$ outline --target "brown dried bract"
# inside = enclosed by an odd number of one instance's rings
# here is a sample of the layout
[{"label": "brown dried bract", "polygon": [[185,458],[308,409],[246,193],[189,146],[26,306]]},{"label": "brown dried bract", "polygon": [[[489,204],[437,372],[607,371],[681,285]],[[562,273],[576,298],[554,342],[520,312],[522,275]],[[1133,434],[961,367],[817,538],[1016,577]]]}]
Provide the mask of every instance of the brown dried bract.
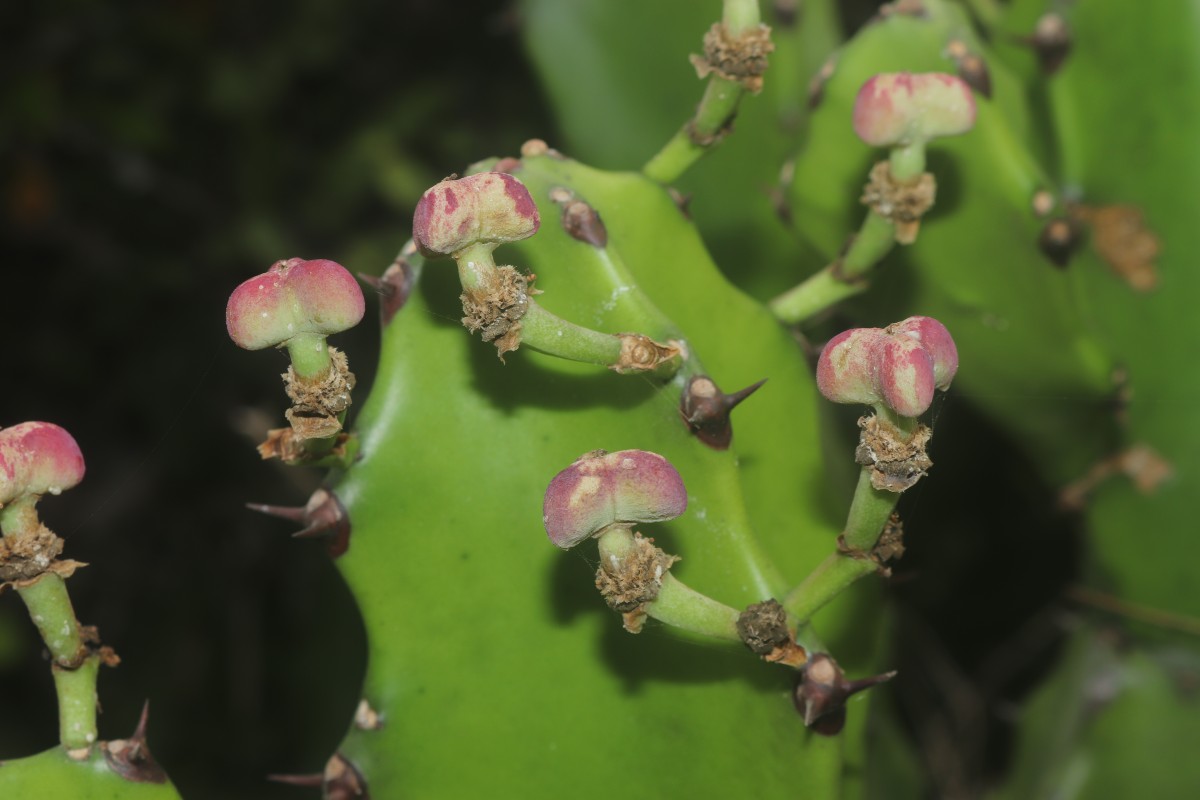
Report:
[{"label": "brown dried bract", "polygon": [[354,717],[354,724],[357,729],[367,731],[374,731],[381,730],[384,726],[384,722],[381,714],[372,707],[366,698],[362,698],[356,709]]},{"label": "brown dried bract", "polygon": [[703,79],[712,74],[733,82],[739,82],[748,92],[759,93],[763,85],[763,76],[768,66],[768,55],[775,49],[770,37],[770,28],[763,24],[749,29],[736,36],[731,35],[722,22],[713,25],[704,36],[704,56],[692,54],[690,58],[699,78]]},{"label": "brown dried bract", "polygon": [[341,422],[338,417],[351,405],[351,392],[355,384],[355,375],[349,371],[346,356],[335,348],[329,347],[331,365],[324,375],[311,380],[305,380],[296,375],[291,366],[283,376],[286,392],[294,404],[285,414],[295,436],[299,440],[328,438],[341,432]]},{"label": "brown dried bract", "polygon": [[[261,458],[265,461],[276,457],[286,464],[293,465],[302,464],[315,459],[306,446],[306,440],[299,437],[292,428],[269,429],[266,439],[257,448]],[[332,449],[315,457],[316,460],[328,458],[345,458],[346,445],[349,440],[349,434],[341,433]]]},{"label": "brown dried bract", "polygon": [[931,429],[919,423],[916,430],[911,436],[906,437],[891,425],[875,416],[871,415],[860,418],[858,423],[862,431],[855,455],[856,463],[871,469],[872,486],[878,490],[900,493],[909,488],[925,475],[932,463],[926,452],[926,446],[931,436]]},{"label": "brown dried bract", "polygon": [[888,562],[901,558],[905,551],[903,540],[903,526],[898,514],[892,513],[874,547],[868,552],[851,546],[846,542],[844,534],[839,535],[837,541],[837,552],[841,555],[858,560],[868,560],[876,563],[878,572],[884,577],[891,577],[891,569],[887,566]]},{"label": "brown dried bract", "polygon": [[1157,287],[1159,278],[1156,262],[1161,252],[1161,240],[1148,226],[1141,210],[1133,205],[1081,206],[1072,208],[1073,217],[1091,227],[1091,242],[1098,255],[1131,287],[1138,291],[1148,291]]},{"label": "brown dried bract", "polygon": [[529,286],[531,280],[510,266],[501,266],[489,274],[486,284],[463,292],[460,297],[463,308],[462,324],[471,332],[480,331],[484,342],[494,342],[501,360],[505,353],[518,349],[520,342],[520,320],[528,309],[531,294],[537,293]]},{"label": "brown dried bract", "polygon": [[1099,462],[1091,467],[1085,475],[1062,489],[1059,495],[1059,505],[1065,509],[1078,510],[1084,508],[1088,496],[1102,483],[1111,477],[1122,474],[1129,478],[1139,493],[1146,495],[1153,493],[1175,473],[1172,465],[1146,443],[1138,443]]},{"label": "brown dried bract", "polygon": [[48,570],[63,550],[63,540],[43,525],[39,525],[36,530],[7,535],[0,538],[0,581],[7,582],[28,581],[39,576]]},{"label": "brown dried bract", "polygon": [[936,196],[936,180],[931,173],[925,172],[912,182],[900,182],[893,179],[889,161],[880,161],[874,165],[860,201],[878,214],[890,220],[895,228],[895,241],[900,244],[910,244],[916,239],[921,218],[934,204]]},{"label": "brown dried bract", "polygon": [[757,655],[765,656],[792,640],[792,635],[787,625],[786,612],[778,601],[772,598],[749,606],[739,615],[736,625],[738,635],[746,646]]},{"label": "brown dried bract", "polygon": [[645,617],[643,606],[657,598],[663,578],[672,565],[681,559],[677,556],[671,555],[653,545],[653,541],[635,533],[632,550],[622,559],[614,557],[602,562],[596,573],[595,584],[609,606],[624,615],[625,629],[631,633],[640,633]]},{"label": "brown dried bract", "polygon": [[621,350],[617,363],[609,367],[620,374],[636,372],[653,371],[673,361],[681,361],[682,347],[673,340],[665,345],[656,342],[645,335],[633,333],[621,333],[616,335],[621,339]]},{"label": "brown dried bract", "polygon": [[773,598],[748,606],[739,616],[736,626],[740,638],[749,649],[766,661],[800,669],[807,661],[807,653],[804,648],[796,644],[792,633],[788,626],[785,609]]}]

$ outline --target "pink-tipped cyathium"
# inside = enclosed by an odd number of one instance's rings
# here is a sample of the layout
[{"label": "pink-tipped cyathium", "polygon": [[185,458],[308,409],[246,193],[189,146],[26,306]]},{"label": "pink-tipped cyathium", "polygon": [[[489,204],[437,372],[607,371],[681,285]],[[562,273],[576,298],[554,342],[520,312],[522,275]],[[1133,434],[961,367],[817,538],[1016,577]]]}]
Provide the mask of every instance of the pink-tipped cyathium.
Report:
[{"label": "pink-tipped cyathium", "polygon": [[336,262],[322,259],[310,260],[292,258],[276,262],[267,272],[243,282],[230,296],[226,311],[227,330],[232,340],[240,347],[250,350],[287,346],[298,375],[308,377],[329,367],[325,337],[351,328],[363,318],[365,301],[360,287],[352,275]]},{"label": "pink-tipped cyathium", "polygon": [[550,540],[561,549],[568,549],[613,527],[666,521],[680,516],[687,507],[687,493],[681,477],[672,464],[660,454],[638,450],[625,450],[616,452],[594,451],[584,455],[552,479],[545,493],[543,508],[543,522]]},{"label": "pink-tipped cyathium", "polygon": [[879,147],[904,147],[927,142],[935,138],[959,135],[971,130],[975,122],[976,106],[970,87],[958,77],[943,73],[917,73],[902,72],[876,74],[859,89],[854,106],[853,121],[855,133],[868,145]]},{"label": "pink-tipped cyathium", "polygon": [[26,496],[38,497],[45,494],[58,494],[77,485],[85,474],[85,465],[81,451],[73,437],[61,427],[48,422],[26,422],[0,430],[0,507]]},{"label": "pink-tipped cyathium", "polygon": [[827,399],[837,403],[855,403],[877,406],[881,404],[902,417],[918,417],[928,409],[935,391],[948,388],[958,368],[957,350],[949,333],[941,323],[929,317],[911,317],[884,329],[870,328],[851,329],[832,338],[823,349],[817,364],[817,387]]},{"label": "pink-tipped cyathium", "polygon": [[413,236],[422,254],[429,258],[452,257],[475,245],[495,246],[528,238],[538,231],[540,220],[538,210],[526,187],[513,175],[497,172],[484,172],[458,179],[445,179],[422,194],[414,213]]}]

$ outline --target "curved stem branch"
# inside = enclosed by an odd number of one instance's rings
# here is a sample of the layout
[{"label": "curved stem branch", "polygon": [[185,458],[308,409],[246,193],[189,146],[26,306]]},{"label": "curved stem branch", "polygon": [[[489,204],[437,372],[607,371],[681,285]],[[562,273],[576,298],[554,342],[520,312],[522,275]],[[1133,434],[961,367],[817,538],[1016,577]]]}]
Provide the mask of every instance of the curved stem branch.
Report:
[{"label": "curved stem branch", "polygon": [[780,321],[789,324],[800,324],[840,301],[865,291],[870,285],[865,275],[890,252],[895,243],[895,228],[891,220],[869,210],[861,228],[844,255],[787,292],[772,300],[769,305],[770,309]]},{"label": "curved stem branch", "polygon": [[797,618],[801,625],[806,625],[813,614],[856,581],[878,570],[878,563],[868,556],[876,544],[898,500],[899,494],[875,489],[872,484],[869,469],[864,468],[860,474],[842,537],[846,548],[857,556],[840,552],[832,553],[799,585],[788,594],[782,604],[786,611]]},{"label": "curved stem branch", "polygon": [[[665,184],[673,182],[720,141],[736,114],[741,99],[746,90],[741,81],[728,79],[714,73],[709,80],[696,112],[664,146],[661,150],[644,165],[643,172],[650,179]],[[728,37],[738,37],[759,25],[761,21],[757,0],[724,0],[722,24]]]}]

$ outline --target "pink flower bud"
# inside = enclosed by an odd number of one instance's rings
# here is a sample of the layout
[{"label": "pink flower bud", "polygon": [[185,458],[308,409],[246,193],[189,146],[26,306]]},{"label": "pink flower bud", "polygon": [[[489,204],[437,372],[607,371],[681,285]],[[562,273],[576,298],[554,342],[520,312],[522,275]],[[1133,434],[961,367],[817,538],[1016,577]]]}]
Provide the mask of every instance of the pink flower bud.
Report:
[{"label": "pink flower bud", "polygon": [[949,332],[942,323],[933,318],[921,316],[914,316],[886,327],[885,332],[892,335],[906,335],[918,340],[932,358],[936,389],[944,390],[948,388],[958,369],[958,355],[956,346]]},{"label": "pink flower bud", "polygon": [[835,403],[872,405],[881,401],[881,394],[877,385],[873,356],[878,341],[884,337],[883,330],[872,328],[861,328],[844,331],[828,341],[819,357],[816,374],[818,388],[825,397]]},{"label": "pink flower bud", "polygon": [[27,422],[0,430],[0,506],[26,495],[58,494],[77,485],[83,478],[85,470],[84,460],[78,445],[70,434],[59,426],[44,422]]},{"label": "pink flower bud", "polygon": [[911,317],[885,329],[865,328],[846,331],[831,339],[821,353],[817,367],[817,387],[827,399],[838,403],[885,404],[900,416],[917,417],[930,407],[935,389],[947,389],[958,367],[957,350],[948,331],[936,320],[926,317]]},{"label": "pink flower bud", "polygon": [[681,477],[667,459],[655,453],[637,450],[612,452],[596,451],[586,454],[556,476],[548,486],[544,499],[543,520],[548,536],[555,545],[566,550],[614,525],[667,521],[681,515],[687,507],[687,494]]},{"label": "pink flower bud", "polygon": [[531,236],[538,230],[540,219],[536,206],[526,187],[513,175],[497,172],[487,172],[456,179],[444,180],[424,193],[414,213],[413,236],[422,253],[428,257],[450,256],[474,244],[499,244],[521,240]]},{"label": "pink flower bud", "polygon": [[354,327],[364,316],[365,303],[361,288],[349,272],[334,261],[293,258],[276,262],[267,272],[246,281],[236,288],[229,298],[226,314],[227,329],[234,342],[243,349],[256,350],[282,344],[298,334],[329,335]]},{"label": "pink flower bud", "polygon": [[932,358],[919,341],[907,336],[892,336],[885,334],[875,345],[873,355],[877,385],[886,405],[902,417],[919,417],[931,404],[935,388]]},{"label": "pink flower bud", "polygon": [[877,74],[862,86],[856,98],[853,117],[855,133],[870,146],[905,146],[939,137],[958,135],[968,131],[974,126],[976,107],[969,85],[957,77],[942,73],[902,73]]}]

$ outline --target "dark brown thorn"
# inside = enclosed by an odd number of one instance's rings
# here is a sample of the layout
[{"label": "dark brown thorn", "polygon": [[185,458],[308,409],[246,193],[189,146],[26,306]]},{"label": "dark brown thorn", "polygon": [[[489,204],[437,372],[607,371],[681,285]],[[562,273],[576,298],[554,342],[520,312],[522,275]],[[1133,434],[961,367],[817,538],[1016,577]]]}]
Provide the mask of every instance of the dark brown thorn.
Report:
[{"label": "dark brown thorn", "polygon": [[293,538],[329,538],[328,551],[331,557],[336,558],[345,553],[348,549],[351,530],[351,525],[349,517],[344,506],[333,492],[320,487],[313,494],[304,507],[289,507],[246,503],[249,509],[291,521],[302,523],[305,527],[293,534]]},{"label": "dark brown thorn", "polygon": [[111,741],[103,744],[105,759],[110,769],[125,779],[133,782],[154,783],[166,783],[167,775],[151,754],[146,741],[149,705],[148,700],[144,703],[135,731],[128,739]]},{"label": "dark brown thorn", "polygon": [[511,174],[523,166],[523,162],[519,158],[509,157],[504,157],[497,161],[491,171]]},{"label": "dark brown thorn", "polygon": [[256,512],[283,519],[296,522],[302,522],[304,519],[305,507],[281,506],[251,503],[246,503],[245,507]]},{"label": "dark brown thorn", "polygon": [[791,29],[795,26],[800,15],[800,0],[774,0],[773,7],[775,18],[780,27],[786,29]]},{"label": "dark brown thorn", "polygon": [[324,781],[321,772],[301,775],[289,774],[269,774],[265,777],[268,781],[305,788],[312,787],[321,787]]},{"label": "dark brown thorn", "polygon": [[382,326],[386,327],[397,313],[406,303],[411,293],[414,283],[414,270],[405,258],[399,256],[384,272],[381,276],[373,276],[359,272],[358,277],[380,295],[380,317]]},{"label": "dark brown thorn", "polygon": [[841,668],[833,658],[825,653],[817,653],[812,656],[808,664],[801,672],[793,694],[794,704],[808,728],[816,733],[827,736],[837,735],[844,726],[846,715],[845,703],[852,695],[893,679],[897,673],[892,671],[865,678],[847,681]]},{"label": "dark brown thorn", "polygon": [[973,89],[990,100],[992,91],[990,73],[986,61],[979,55],[969,49],[965,42],[960,39],[952,39],[946,46],[945,54],[951,58],[955,63],[957,75]]},{"label": "dark brown thorn", "polygon": [[765,383],[765,379],[732,394],[724,394],[710,377],[697,374],[690,379],[681,397],[680,410],[681,416],[693,434],[704,444],[714,449],[723,450],[730,446],[733,434],[730,419],[730,412]]},{"label": "dark brown thorn", "polygon": [[1055,265],[1060,268],[1067,267],[1080,242],[1080,232],[1078,226],[1071,219],[1063,218],[1055,218],[1049,220],[1043,228],[1038,239],[1038,246],[1041,252]]},{"label": "dark brown thorn", "polygon": [[1047,75],[1052,75],[1060,69],[1071,49],[1073,43],[1070,30],[1064,18],[1059,13],[1049,12],[1041,16],[1037,21],[1032,35],[1018,38],[1018,41],[1032,48],[1038,60],[1042,72]]},{"label": "dark brown thorn", "polygon": [[691,220],[690,205],[692,198],[690,193],[682,193],[673,187],[668,187],[667,191],[673,202],[685,219]]},{"label": "dark brown thorn", "polygon": [[353,763],[339,753],[335,753],[326,764],[323,776],[323,796],[325,800],[369,800],[369,793],[366,781],[361,773]]},{"label": "dark brown thorn", "polygon": [[565,205],[562,214],[562,223],[567,234],[577,240],[591,245],[597,248],[604,248],[607,243],[607,230],[597,211],[586,202],[579,200],[574,200]]}]

